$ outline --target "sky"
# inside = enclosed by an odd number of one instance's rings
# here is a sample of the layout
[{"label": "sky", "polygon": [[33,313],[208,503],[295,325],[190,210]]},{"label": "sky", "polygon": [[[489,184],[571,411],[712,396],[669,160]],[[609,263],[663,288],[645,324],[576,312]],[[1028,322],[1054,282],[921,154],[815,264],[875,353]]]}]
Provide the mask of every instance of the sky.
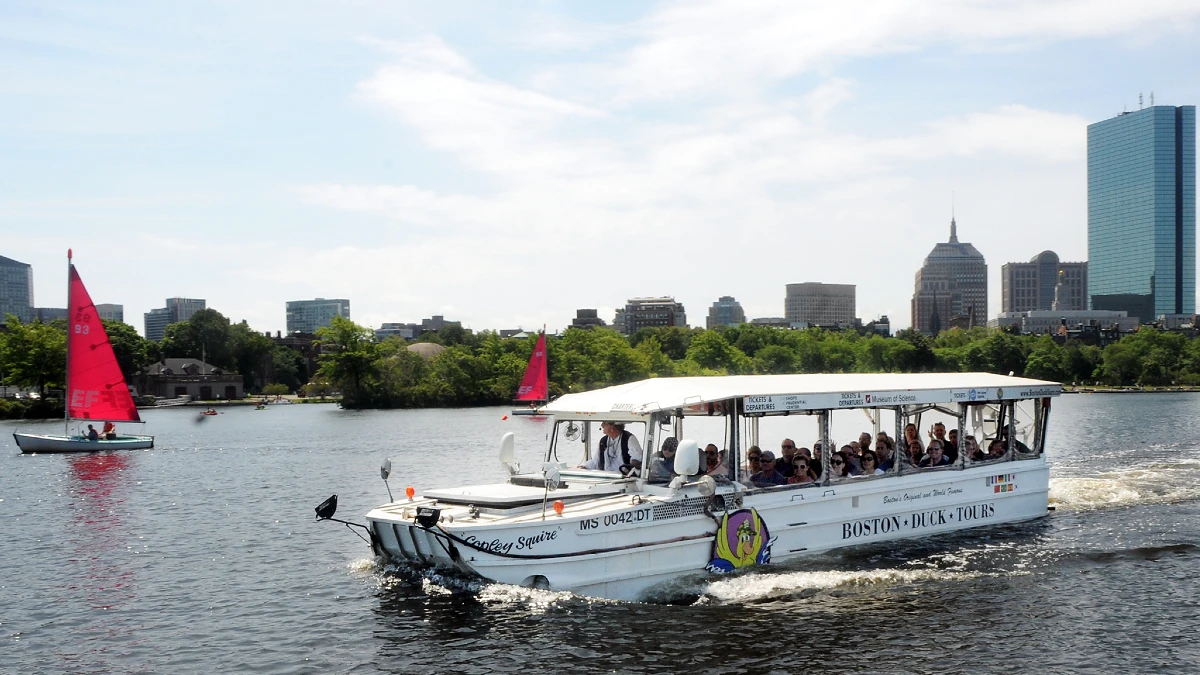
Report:
[{"label": "sky", "polygon": [[857,313],[865,322],[887,314],[895,330],[909,325],[914,275],[935,243],[948,240],[952,211],[961,241],[972,242],[988,259],[990,316],[1000,311],[1000,266],[1051,249],[1065,261],[1086,260],[1086,125],[1146,105],[1200,104],[1200,3],[1190,0],[777,1],[601,2],[203,1],[189,3],[8,0],[0,5],[0,254],[33,265],[37,306],[65,307],[67,248],[96,302],[123,303],[126,321],[142,331],[142,314],[176,296],[202,298],[231,319],[264,331],[284,330],[286,300],[349,298],[352,320],[370,327],[440,315],[473,329],[566,328],[578,308],[596,308],[608,322],[629,297],[671,295],[685,305],[690,325],[700,325],[719,296],[734,295],[750,317],[782,316],[786,284],[810,281],[857,284]]}]

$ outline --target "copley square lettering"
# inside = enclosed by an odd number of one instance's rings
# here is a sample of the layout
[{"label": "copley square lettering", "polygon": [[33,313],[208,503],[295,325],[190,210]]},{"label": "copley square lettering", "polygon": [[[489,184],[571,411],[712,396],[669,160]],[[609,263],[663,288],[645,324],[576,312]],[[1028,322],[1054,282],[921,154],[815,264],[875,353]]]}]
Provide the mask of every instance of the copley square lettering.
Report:
[{"label": "copley square lettering", "polygon": [[473,535],[466,536],[463,540],[466,544],[479,550],[491,553],[506,554],[510,553],[514,548],[518,550],[528,550],[540,543],[555,540],[558,534],[558,530],[545,530],[535,535],[529,536],[519,536],[515,542],[498,539],[486,540],[479,539]]},{"label": "copley square lettering", "polygon": [[842,524],[843,531],[842,540],[942,526],[956,522],[963,523],[991,518],[995,515],[994,506],[990,502],[966,506],[915,511],[906,515],[884,516],[873,518],[862,519]]}]

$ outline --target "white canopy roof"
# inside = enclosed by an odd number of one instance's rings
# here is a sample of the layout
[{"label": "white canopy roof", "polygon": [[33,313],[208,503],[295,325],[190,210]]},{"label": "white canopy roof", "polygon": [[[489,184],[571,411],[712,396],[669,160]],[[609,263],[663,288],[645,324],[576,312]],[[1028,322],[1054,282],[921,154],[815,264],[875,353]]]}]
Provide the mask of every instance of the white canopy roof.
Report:
[{"label": "white canopy roof", "polygon": [[540,408],[543,413],[563,417],[594,417],[616,420],[641,419],[656,411],[686,408],[705,403],[744,398],[746,411],[762,413],[833,408],[873,407],[928,403],[961,403],[1036,398],[1060,395],[1061,385],[1054,382],[984,373],[855,374],[821,374],[656,378],[582,393],[565,395]]}]

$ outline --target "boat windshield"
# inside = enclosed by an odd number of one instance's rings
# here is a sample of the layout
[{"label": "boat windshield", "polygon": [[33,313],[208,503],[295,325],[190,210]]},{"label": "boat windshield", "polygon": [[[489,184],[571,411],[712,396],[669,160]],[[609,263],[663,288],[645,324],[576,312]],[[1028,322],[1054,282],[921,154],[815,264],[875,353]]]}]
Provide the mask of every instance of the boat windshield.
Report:
[{"label": "boat windshield", "polygon": [[[556,420],[553,440],[548,450],[547,461],[562,464],[571,469],[578,468],[621,476],[629,473],[631,468],[640,467],[644,459],[644,449],[648,440],[648,424],[641,422],[630,422],[611,424],[605,421],[583,420]],[[600,450],[602,445],[608,450],[602,458]]]}]

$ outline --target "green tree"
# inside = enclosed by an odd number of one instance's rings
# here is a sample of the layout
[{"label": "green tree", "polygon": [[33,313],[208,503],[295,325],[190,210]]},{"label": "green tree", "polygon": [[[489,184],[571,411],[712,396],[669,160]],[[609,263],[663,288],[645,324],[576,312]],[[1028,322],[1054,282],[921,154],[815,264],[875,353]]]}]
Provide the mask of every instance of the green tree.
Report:
[{"label": "green tree", "polygon": [[333,318],[331,325],[317,329],[316,337],[322,351],[319,361],[318,376],[341,391],[343,406],[349,408],[368,407],[373,403],[372,388],[377,372],[375,360],[376,346],[373,341],[374,335],[371,329],[357,325],[348,319],[339,316]]},{"label": "green tree", "polygon": [[215,309],[205,309],[197,312],[186,321],[168,325],[159,348],[166,357],[203,359],[208,364],[230,371],[235,369],[231,326],[228,319]]},{"label": "green tree", "polygon": [[741,351],[729,344],[721,334],[715,331],[705,331],[692,338],[686,356],[687,360],[694,362],[702,368],[736,374],[750,371],[750,361]]},{"label": "green tree", "polygon": [[66,373],[66,324],[61,320],[48,324],[37,322],[23,324],[13,315],[9,314],[5,325],[6,333],[0,335],[0,368],[5,383],[20,387],[37,389],[44,399],[47,388],[64,388]]},{"label": "green tree", "polygon": [[133,327],[122,322],[110,321],[102,321],[103,325],[113,349],[120,368],[127,380],[131,380],[134,376],[157,359],[157,347],[153,342],[140,336]]}]

